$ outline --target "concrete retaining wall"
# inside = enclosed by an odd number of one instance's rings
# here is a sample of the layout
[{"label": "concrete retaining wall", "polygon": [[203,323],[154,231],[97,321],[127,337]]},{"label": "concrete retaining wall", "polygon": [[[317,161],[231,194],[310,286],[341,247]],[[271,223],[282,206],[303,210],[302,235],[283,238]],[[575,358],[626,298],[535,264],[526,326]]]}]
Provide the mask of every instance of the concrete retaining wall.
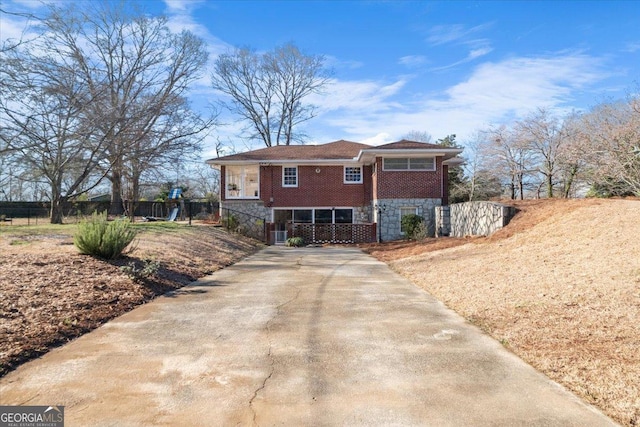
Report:
[{"label": "concrete retaining wall", "polygon": [[517,211],[516,208],[492,202],[478,201],[480,202],[467,202],[441,207],[436,207],[435,215],[436,225],[436,232],[438,236],[447,236],[458,237],[482,235],[487,236],[507,225]]}]

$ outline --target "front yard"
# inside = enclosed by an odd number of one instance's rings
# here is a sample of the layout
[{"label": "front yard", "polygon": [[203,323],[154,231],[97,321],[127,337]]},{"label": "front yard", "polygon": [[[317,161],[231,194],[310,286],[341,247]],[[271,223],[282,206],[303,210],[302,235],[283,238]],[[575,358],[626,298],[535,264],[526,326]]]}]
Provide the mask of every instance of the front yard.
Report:
[{"label": "front yard", "polygon": [[[103,323],[157,296],[176,289],[198,278],[238,261],[257,249],[257,242],[235,235],[231,235],[213,227],[201,225],[190,227],[173,223],[147,223],[136,225],[140,232],[135,243],[136,248],[129,256],[113,262],[106,262],[84,255],[79,255],[71,242],[76,225],[23,227],[12,225],[2,225],[0,231],[0,377],[20,364],[97,327]],[[142,270],[146,265],[157,266],[155,274],[135,281],[122,270],[122,266]]]}]

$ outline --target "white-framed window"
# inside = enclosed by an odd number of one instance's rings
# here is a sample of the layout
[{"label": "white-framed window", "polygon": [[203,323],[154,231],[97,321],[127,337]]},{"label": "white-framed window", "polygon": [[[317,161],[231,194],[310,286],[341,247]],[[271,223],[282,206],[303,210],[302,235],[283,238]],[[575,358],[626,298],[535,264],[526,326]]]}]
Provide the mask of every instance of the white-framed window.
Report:
[{"label": "white-framed window", "polygon": [[416,170],[421,171],[436,171],[436,165],[434,156],[429,158],[383,158],[383,170],[388,171],[404,171],[408,170],[412,171]]},{"label": "white-framed window", "polygon": [[298,187],[298,166],[287,166],[283,167],[282,186],[285,187]]},{"label": "white-framed window", "polygon": [[399,227],[401,232],[405,234],[405,230],[402,224],[402,220],[404,216],[415,214],[417,215],[418,211],[417,207],[400,207],[400,222]]},{"label": "white-framed window", "polygon": [[338,224],[353,223],[354,217],[354,208],[290,208],[288,209],[274,209],[273,214],[273,219],[276,223],[281,222],[328,224]]},{"label": "white-framed window", "polygon": [[359,166],[355,167],[344,167],[344,183],[349,184],[358,183],[362,183],[362,168]]},{"label": "white-framed window", "polygon": [[226,188],[225,190],[226,198],[231,199],[258,199],[260,186],[259,183],[259,165],[254,165],[232,166],[230,165],[225,167],[225,174]]}]

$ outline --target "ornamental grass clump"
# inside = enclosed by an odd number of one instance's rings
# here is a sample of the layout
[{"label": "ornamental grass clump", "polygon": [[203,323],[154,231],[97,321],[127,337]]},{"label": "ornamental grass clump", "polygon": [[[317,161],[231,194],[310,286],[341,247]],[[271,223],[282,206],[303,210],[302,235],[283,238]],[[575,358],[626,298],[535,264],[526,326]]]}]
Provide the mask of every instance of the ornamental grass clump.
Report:
[{"label": "ornamental grass clump", "polygon": [[100,214],[94,213],[91,218],[80,223],[78,227],[78,231],[74,237],[74,244],[81,253],[109,260],[120,257],[129,244],[134,240],[136,233],[132,228],[128,219],[108,221],[106,214]]},{"label": "ornamental grass clump", "polygon": [[291,237],[286,240],[285,245],[285,246],[292,247],[300,247],[304,246],[304,241],[302,237]]}]

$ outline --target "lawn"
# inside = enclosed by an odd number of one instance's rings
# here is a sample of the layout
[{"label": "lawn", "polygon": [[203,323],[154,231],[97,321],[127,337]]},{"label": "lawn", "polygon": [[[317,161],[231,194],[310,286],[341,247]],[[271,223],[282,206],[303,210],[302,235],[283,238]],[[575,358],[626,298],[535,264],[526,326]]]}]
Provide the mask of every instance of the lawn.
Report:
[{"label": "lawn", "polygon": [[537,200],[517,203],[522,210],[509,226],[488,238],[433,240],[420,243],[398,243],[387,245],[371,245],[366,249],[491,335],[516,354],[552,379],[562,384],[622,424],[628,426],[640,426],[640,200]]}]

